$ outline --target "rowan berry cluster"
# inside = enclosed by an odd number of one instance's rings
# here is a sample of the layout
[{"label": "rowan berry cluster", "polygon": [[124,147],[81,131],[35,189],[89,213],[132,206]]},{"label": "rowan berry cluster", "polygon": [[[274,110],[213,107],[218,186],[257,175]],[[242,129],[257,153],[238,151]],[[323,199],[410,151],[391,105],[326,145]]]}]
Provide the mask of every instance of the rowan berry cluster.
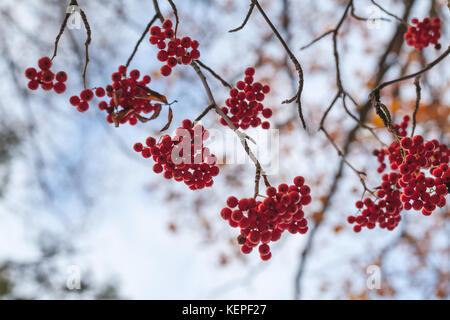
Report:
[{"label": "rowan berry cluster", "polygon": [[439,18],[435,17],[431,19],[427,17],[421,22],[416,18],[413,18],[411,22],[414,26],[410,26],[407,32],[403,35],[408,45],[413,46],[420,51],[425,48],[431,44],[433,44],[438,51],[441,47],[441,44],[438,42],[441,35],[441,22]]},{"label": "rowan berry cluster", "polygon": [[216,158],[214,154],[211,154],[209,148],[203,146],[204,141],[208,139],[209,133],[203,126],[198,124],[194,126],[190,120],[187,119],[182,122],[182,126],[177,129],[173,138],[168,135],[164,135],[158,144],[155,138],[149,136],[146,140],[145,146],[139,142],[134,145],[134,150],[141,153],[144,158],[148,158],[152,157],[155,163],[152,170],[156,173],[162,173],[166,179],[173,179],[180,182],[183,181],[192,190],[197,190],[212,186],[213,182],[213,178],[219,174],[219,168],[216,164]]},{"label": "rowan berry cluster", "polygon": [[149,114],[162,106],[159,104],[152,104],[148,92],[150,90],[147,86],[151,80],[150,76],[146,75],[139,81],[140,75],[139,69],[130,71],[127,77],[127,68],[124,66],[119,66],[118,71],[113,73],[111,76],[113,83],[106,86],[106,88],[99,87],[94,90],[86,89],[81,92],[79,97],[75,96],[70,98],[70,103],[75,106],[81,113],[89,109],[89,103],[93,98],[95,94],[99,98],[108,97],[110,101],[101,101],[97,104],[99,109],[108,113],[106,118],[107,122],[116,124],[116,125],[128,123],[133,126],[139,121],[147,121],[147,119],[142,117],[142,114]]},{"label": "rowan berry cluster", "polygon": [[396,127],[400,141],[395,141],[388,147],[374,152],[380,164],[378,168],[379,173],[384,172],[387,166],[384,160],[387,156],[391,173],[383,174],[380,189],[376,192],[377,200],[375,204],[371,199],[356,202],[356,206],[359,210],[365,208],[358,217],[348,216],[348,223],[355,223],[354,231],[359,232],[362,227],[374,228],[377,221],[381,228],[392,230],[396,227],[401,219],[400,213],[402,209],[409,210],[413,209],[417,211],[421,210],[423,215],[430,216],[435,209],[445,206],[446,202],[445,197],[448,193],[448,187],[450,183],[450,171],[448,167],[450,155],[450,149],[436,140],[425,142],[422,136],[406,137],[406,127],[410,117],[405,117],[401,125]]},{"label": "rowan berry cluster", "polygon": [[271,256],[269,243],[277,241],[281,238],[282,233],[287,230],[293,234],[297,233],[304,234],[308,231],[307,221],[304,217],[303,206],[307,205],[311,202],[310,187],[304,184],[305,180],[301,175],[293,179],[294,185],[280,184],[277,188],[270,186],[266,189],[266,193],[267,197],[262,201],[258,201],[254,198],[243,198],[239,200],[235,196],[231,196],[226,200],[227,206],[221,210],[221,216],[228,222],[231,227],[240,227],[240,234],[237,238],[238,244],[241,245],[241,252],[248,255],[253,249],[259,245],[258,251],[262,260],[269,260]]},{"label": "rowan berry cluster", "polygon": [[[224,113],[228,115],[230,113],[229,117],[236,128],[240,128],[244,130],[250,127],[256,127],[260,126],[264,129],[269,129],[271,124],[267,121],[261,121],[260,114],[267,119],[272,116],[272,110],[269,108],[265,108],[261,102],[265,99],[265,94],[269,94],[270,88],[268,85],[263,85],[259,82],[254,82],[255,68],[247,68],[245,71],[245,76],[244,81],[238,81],[235,88],[230,89],[230,97],[225,102],[226,106],[221,108]],[[223,126],[228,125],[222,117],[220,121]]]},{"label": "rowan berry cluster", "polygon": [[187,65],[191,64],[192,61],[199,59],[200,53],[198,49],[199,45],[198,41],[193,40],[189,37],[177,38],[175,34],[171,20],[165,20],[162,25],[162,27],[156,26],[151,27],[150,32],[150,38],[149,40],[152,45],[156,45],[160,51],[158,52],[157,57],[159,61],[167,63],[161,67],[160,71],[163,76],[169,76],[176,65],[180,63]]},{"label": "rowan berry cluster", "polygon": [[65,71],[60,71],[55,74],[50,70],[52,66],[52,60],[47,57],[43,57],[38,60],[38,66],[40,70],[38,72],[34,67],[30,67],[25,70],[25,76],[30,80],[28,83],[28,88],[31,90],[37,90],[40,84],[42,89],[48,91],[53,89],[56,93],[60,94],[66,91],[66,87],[65,83],[67,80],[67,75]]}]

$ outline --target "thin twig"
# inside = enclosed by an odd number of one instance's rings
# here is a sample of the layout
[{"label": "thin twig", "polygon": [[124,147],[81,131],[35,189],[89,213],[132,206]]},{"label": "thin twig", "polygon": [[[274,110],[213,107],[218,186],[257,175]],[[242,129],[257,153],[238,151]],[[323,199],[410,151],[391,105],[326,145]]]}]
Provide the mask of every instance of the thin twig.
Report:
[{"label": "thin twig", "polygon": [[229,88],[232,89],[233,87],[226,81],[213,70],[209,67],[199,60],[196,60],[197,64],[208,71],[212,75],[221,82],[224,86]]},{"label": "thin twig", "polygon": [[176,19],[176,23],[174,33],[174,37],[176,38],[179,22],[179,20],[177,8],[173,1],[174,0],[168,0],[168,1],[172,8],[174,15]]},{"label": "thin twig", "polygon": [[195,123],[199,122],[202,118],[208,114],[210,110],[214,109],[214,105],[212,104],[210,105],[204,109],[200,115],[194,120],[194,124]]},{"label": "thin twig", "polygon": [[128,59],[126,65],[125,65],[127,68],[130,64],[136,53],[138,49],[138,48],[148,32],[149,32],[150,27],[151,27],[158,17],[157,14],[155,14],[146,27],[144,31],[136,44],[132,53]]},{"label": "thin twig", "polygon": [[316,38],[306,45],[300,48],[300,50],[303,50],[308,48],[325,37],[328,35],[333,33],[334,32],[334,28],[333,30],[330,30],[324,33],[318,37]]},{"label": "thin twig", "polygon": [[236,32],[244,28],[244,27],[247,23],[255,6],[255,2],[252,1],[250,4],[250,6],[246,16],[242,24],[238,27],[234,29],[229,30],[229,32]]},{"label": "thin twig", "polygon": [[[394,55],[398,55],[404,42],[403,37],[406,28],[403,24],[399,24],[395,32],[383,53],[380,57],[377,64],[377,70],[375,76],[375,83],[378,84],[393,64],[387,60]],[[294,297],[297,299],[301,297],[301,280],[305,272],[309,256],[312,251],[313,245],[321,225],[325,219],[322,219],[314,224],[308,234],[306,243],[301,253],[295,278],[294,289]],[[325,216],[329,209],[333,198],[340,184],[345,166],[345,162],[341,159],[335,175],[325,200],[321,208],[322,216]],[[361,127],[358,123],[346,134],[345,142],[342,151],[345,156],[349,153],[352,145],[356,138],[358,131]],[[362,123],[368,117],[371,107],[371,102],[368,101],[360,108],[358,117]],[[412,0],[405,3],[405,9],[403,19],[407,19],[416,0]],[[394,58],[392,61],[396,61]]]},{"label": "thin twig", "polygon": [[[414,73],[403,76],[396,79],[384,82],[378,85],[369,95],[369,99],[371,102],[372,106],[383,121],[386,127],[389,127],[392,131],[392,124],[390,120],[391,116],[389,111],[380,101],[380,93],[382,89],[393,84],[417,77],[421,75],[429,70],[435,66],[446,57],[450,54],[450,45],[446,51],[437,58],[428,64],[422,69]],[[384,112],[380,112],[380,108],[382,108]]]},{"label": "thin twig", "polygon": [[416,72],[396,79],[389,81],[384,82],[377,86],[372,92],[377,93],[378,93],[384,88],[393,84],[410,79],[414,78],[426,72],[435,66],[447,56],[450,54],[450,45],[445,52],[444,52],[437,58],[428,64],[427,63],[426,67]]},{"label": "thin twig", "polygon": [[391,21],[390,19],[382,17],[378,18],[366,18],[359,16],[355,13],[355,10],[354,3],[352,3],[351,8],[351,16],[356,19],[362,21],[389,21],[387,22]]},{"label": "thin twig", "polygon": [[374,0],[371,0],[372,3],[382,11],[388,15],[399,21],[401,23],[407,26],[408,24],[407,22],[394,14],[391,13],[385,9]]},{"label": "thin twig", "polygon": [[257,0],[251,0],[255,5],[280,42],[294,65],[298,73],[299,79],[299,83],[298,90],[295,96],[282,102],[283,104],[290,103],[296,101],[298,107],[298,111],[300,119],[304,129],[306,129],[306,123],[303,114],[301,100],[301,96],[303,89],[304,83],[304,79],[303,70],[300,63],[290,49],[285,41],[271,21],[268,17],[263,9]]},{"label": "thin twig", "polygon": [[[67,12],[67,8],[66,11],[66,13],[62,22],[61,25],[58,35],[56,37],[54,45],[54,51],[51,60],[52,60],[56,57],[59,41],[67,25],[67,22],[72,13]],[[74,6],[78,6],[78,4],[76,0],[71,0],[69,4],[69,7]]]},{"label": "thin twig", "polygon": [[80,14],[86,30],[87,36],[85,43],[85,63],[83,73],[83,84],[85,89],[87,88],[86,81],[86,76],[87,68],[89,61],[89,46],[91,42],[91,29],[87,18],[85,13],[81,8],[80,10]]},{"label": "thin twig", "polygon": [[412,126],[411,137],[415,136],[414,135],[415,130],[416,126],[416,117],[419,109],[421,96],[420,77],[421,76],[417,76],[415,79],[414,83],[416,88],[416,98],[415,107],[412,118],[413,121]]}]

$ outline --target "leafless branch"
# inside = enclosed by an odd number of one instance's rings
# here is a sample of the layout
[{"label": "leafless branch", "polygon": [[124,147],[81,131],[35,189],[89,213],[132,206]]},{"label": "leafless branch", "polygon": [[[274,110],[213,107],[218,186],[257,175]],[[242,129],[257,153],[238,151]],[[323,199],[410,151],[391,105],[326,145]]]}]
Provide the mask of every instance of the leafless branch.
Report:
[{"label": "leafless branch", "polygon": [[415,107],[412,118],[413,122],[412,126],[411,137],[415,136],[414,135],[415,130],[416,126],[416,117],[419,109],[421,96],[420,77],[421,76],[417,76],[415,79],[414,83],[416,88],[416,98]]},{"label": "leafless branch", "polygon": [[229,32],[236,32],[244,28],[244,27],[247,23],[255,6],[255,2],[252,1],[250,4],[250,6],[246,16],[242,24],[238,27],[234,29],[229,30]]},{"label": "leafless branch", "polygon": [[156,14],[155,14],[146,27],[144,31],[139,39],[136,44],[132,53],[128,59],[126,65],[124,66],[128,67],[130,64],[136,53],[138,49],[138,48],[148,32],[150,28],[156,20],[158,18]]}]

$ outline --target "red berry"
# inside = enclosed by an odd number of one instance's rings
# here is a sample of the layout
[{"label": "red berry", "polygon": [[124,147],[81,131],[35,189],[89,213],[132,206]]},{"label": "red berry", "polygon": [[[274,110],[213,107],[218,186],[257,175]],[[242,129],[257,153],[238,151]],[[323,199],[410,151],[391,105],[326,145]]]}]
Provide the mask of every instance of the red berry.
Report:
[{"label": "red berry", "polygon": [[88,102],[93,99],[94,95],[92,91],[93,90],[87,89],[83,90],[80,94],[80,97],[81,99],[86,101]]},{"label": "red berry", "polygon": [[61,82],[66,82],[67,80],[67,74],[63,71],[59,71],[56,75],[56,81]]},{"label": "red berry", "polygon": [[45,70],[49,70],[51,68],[52,64],[52,62],[50,58],[48,57],[43,57],[38,60],[38,65],[40,69]]},{"label": "red berry", "polygon": [[233,208],[237,206],[238,204],[238,199],[236,197],[232,196],[230,196],[227,200],[227,205],[231,208]]},{"label": "red berry", "polygon": [[39,82],[36,80],[32,80],[28,82],[28,88],[31,90],[37,90],[39,86]]},{"label": "red berry", "polygon": [[133,147],[133,149],[137,152],[141,152],[143,150],[143,146],[142,143],[135,143]]},{"label": "red berry", "polygon": [[104,97],[106,93],[104,89],[102,87],[98,87],[97,89],[96,87],[95,94],[98,97]]},{"label": "red berry", "polygon": [[60,94],[64,92],[65,92],[66,88],[66,85],[62,82],[59,82],[55,83],[55,84],[53,88],[56,93]]},{"label": "red berry", "polygon": [[169,76],[171,74],[172,70],[172,68],[167,65],[165,65],[161,67],[161,71],[160,69],[162,75],[165,76]]},{"label": "red berry", "polygon": [[37,74],[37,70],[34,68],[27,68],[25,71],[25,75],[28,79],[33,80],[36,78]]},{"label": "red berry", "polygon": [[80,102],[80,98],[77,96],[73,96],[71,97],[70,97],[69,101],[71,105],[76,106],[78,106]]},{"label": "red berry", "polygon": [[80,112],[84,112],[88,110],[89,109],[89,105],[86,101],[82,101],[78,104],[77,109]]},{"label": "red berry", "polygon": [[162,23],[162,27],[166,29],[168,29],[172,28],[173,25],[171,20],[167,19]]}]

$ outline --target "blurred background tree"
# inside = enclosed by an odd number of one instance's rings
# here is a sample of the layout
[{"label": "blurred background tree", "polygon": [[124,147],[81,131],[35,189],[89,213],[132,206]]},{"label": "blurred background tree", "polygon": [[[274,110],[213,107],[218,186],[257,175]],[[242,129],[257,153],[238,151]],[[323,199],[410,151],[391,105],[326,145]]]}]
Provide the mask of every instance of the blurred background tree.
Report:
[{"label": "blurred background tree", "polygon": [[[104,115],[93,108],[83,115],[69,105],[68,98],[82,90],[85,33],[83,28],[65,30],[54,64],[69,73],[68,92],[59,96],[26,90],[25,68],[34,65],[39,57],[51,54],[55,38],[69,1],[4,1],[0,5],[0,66],[3,76],[0,104],[1,119],[0,140],[0,297],[7,298],[244,298],[337,298],[341,299],[412,298],[448,299],[450,295],[449,272],[449,205],[429,217],[407,213],[396,231],[372,230],[355,234],[345,220],[364,191],[358,176],[348,168],[319,128],[321,117],[338,91],[333,44],[335,40],[339,54],[342,85],[356,103],[338,101],[327,117],[328,133],[355,167],[367,173],[367,185],[377,184],[376,159],[371,153],[382,145],[361,123],[371,127],[382,142],[390,144],[391,137],[370,106],[367,96],[378,83],[420,70],[441,53],[431,48],[419,52],[404,44],[405,25],[381,11],[379,21],[366,21],[377,11],[373,1],[326,0],[322,1],[259,1],[303,67],[305,80],[302,101],[308,131],[302,128],[295,104],[281,104],[298,90],[297,72],[288,55],[259,12],[253,13],[243,30],[232,34],[227,31],[241,25],[251,1],[196,0],[176,1],[180,21],[179,32],[200,40],[201,60],[232,84],[239,80],[246,67],[255,66],[263,81],[272,87],[268,102],[275,111],[271,126],[280,130],[280,169],[270,178],[273,185],[290,180],[297,175],[304,175],[313,189],[313,203],[306,212],[311,228],[307,235],[284,237],[273,249],[274,255],[270,262],[262,263],[258,257],[242,256],[236,242],[237,233],[221,220],[219,212],[229,194],[248,197],[253,193],[254,169],[253,164],[223,165],[212,189],[193,192],[153,173],[149,162],[136,156],[131,146],[150,135],[157,136],[165,121],[115,128],[104,121]],[[90,87],[109,83],[110,74],[125,63],[138,39],[155,12],[152,1],[80,1],[79,5],[86,13],[93,33],[87,79]],[[170,78],[161,78],[155,49],[148,45],[146,36],[130,66],[151,75],[153,89],[176,101],[172,130],[185,118],[194,119],[209,103],[196,73],[190,68],[178,68]],[[421,77],[422,93],[416,132],[449,145],[449,63],[447,59]],[[449,12],[446,0],[379,0],[381,7],[408,22],[413,17],[440,16],[443,25],[442,46],[448,46]],[[383,90],[383,100],[397,121],[413,112],[416,98],[413,81],[397,83]],[[66,289],[67,266],[79,265],[83,271],[82,290],[74,292]],[[370,291],[366,285],[368,265],[378,265],[382,271],[382,288]],[[229,91],[205,71],[219,105],[223,105]],[[219,125],[217,115],[211,113],[202,120],[206,128],[228,129]],[[164,17],[174,17],[168,2],[159,0]],[[329,35],[305,49],[300,49],[328,30]],[[359,122],[350,117],[344,108],[349,108]]]}]

